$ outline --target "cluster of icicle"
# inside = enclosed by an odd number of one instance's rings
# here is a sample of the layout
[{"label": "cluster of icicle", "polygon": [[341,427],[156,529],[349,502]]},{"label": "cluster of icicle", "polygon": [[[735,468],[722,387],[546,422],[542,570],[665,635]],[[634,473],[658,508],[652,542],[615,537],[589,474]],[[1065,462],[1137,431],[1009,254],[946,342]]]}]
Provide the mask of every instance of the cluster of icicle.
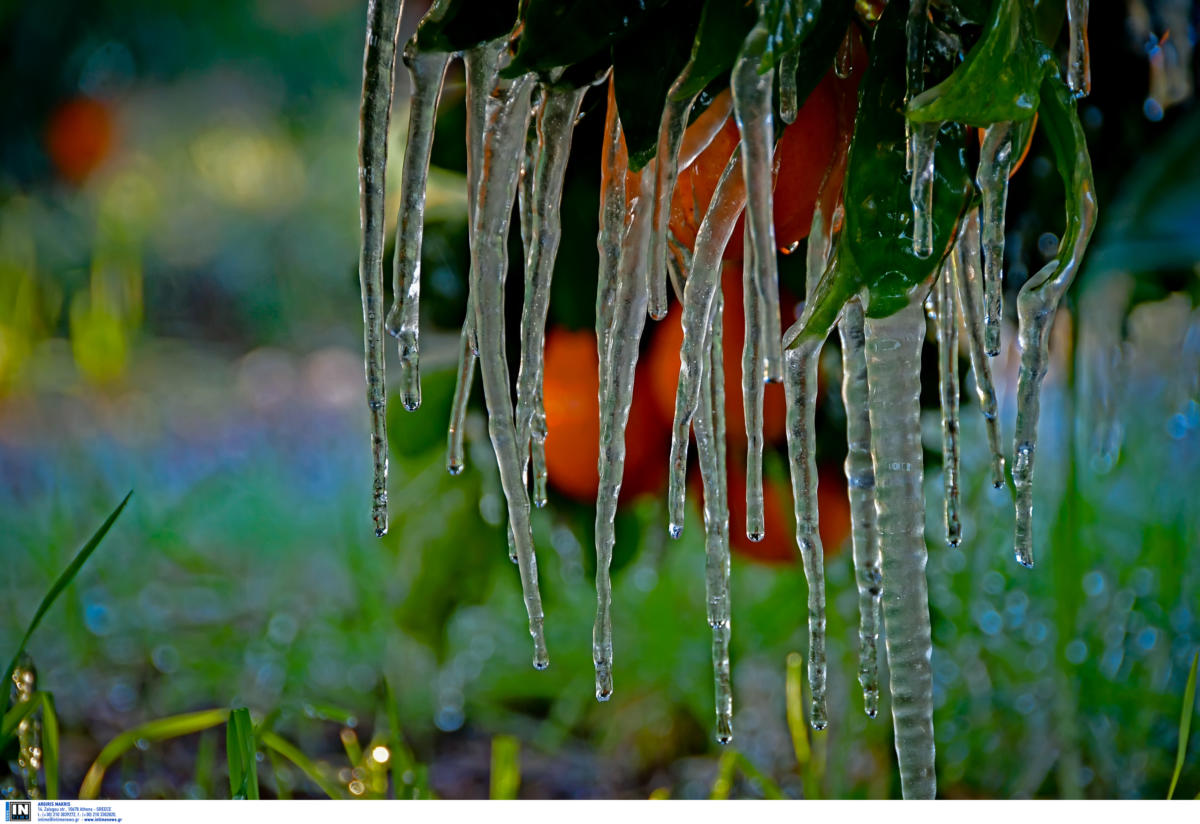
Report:
[{"label": "cluster of icicle", "polygon": [[[689,250],[677,243],[667,227],[676,176],[709,145],[730,113],[717,102],[684,134],[696,98],[666,102],[656,153],[627,197],[628,160],[610,80],[607,112],[602,156],[596,330],[599,354],[600,458],[595,532],[597,607],[593,638],[596,697],[606,701],[614,691],[610,564],[636,363],[646,319],[666,316],[669,282],[683,306],[683,338],[669,474],[669,534],[678,538],[684,523],[687,452],[694,434],[703,482],[707,616],[712,632],[718,741],[732,739],[729,517],[726,483],[720,260],[740,215],[745,211],[743,386],[747,442],[747,536],[763,538],[763,384],[783,381],[798,544],[808,585],[810,721],[819,730],[827,724],[823,553],[818,530],[814,421],[820,341],[782,334],[772,210],[774,71],[758,72],[767,32],[761,24],[748,35],[731,75],[732,108],[741,136]],[[513,56],[507,36],[463,52],[466,79],[470,260],[469,294],[448,437],[448,470],[455,475],[463,468],[463,424],[477,360],[482,377],[490,431],[509,512],[509,554],[519,567],[537,669],[549,666],[529,511],[546,503],[545,422],[542,393],[543,344],[552,272],[560,236],[559,205],[571,139],[585,91],[528,74],[511,80],[500,75]],[[877,641],[885,626],[897,749],[906,798],[934,795],[931,648],[925,576],[923,472],[919,422],[920,356],[926,326],[920,300],[886,319],[867,318],[857,297],[845,306],[839,320],[849,447],[846,463],[860,613],[860,680],[869,716],[878,708]],[[401,401],[409,411],[420,405],[418,308],[425,185],[436,112],[451,54],[404,51],[413,86],[397,223],[394,274],[395,307],[383,313],[384,183],[388,123],[401,0],[370,0],[360,132],[361,279],[374,478],[372,512],[377,536],[387,532],[384,330],[399,339]],[[999,352],[1004,203],[1013,150],[1011,126],[1000,123],[986,133],[978,175],[983,210],[966,217],[925,306],[937,326],[944,432],[946,541],[958,544],[958,318],[962,318],[991,449],[993,482],[1003,482],[996,400],[988,359]],[[1067,263],[1034,276],[1019,296],[1022,360],[1014,478],[1018,495],[1017,557],[1031,564],[1031,491],[1038,385],[1045,370],[1049,322],[1078,261],[1075,249]],[[510,214],[518,198],[525,278],[515,409],[505,352],[504,299]],[[917,254],[932,254],[931,203],[936,127],[913,126],[909,145]],[[841,223],[836,195],[818,202],[808,249],[808,290],[834,261],[834,227]],[[1086,0],[1068,2],[1072,36],[1071,87],[1087,89]],[[794,55],[788,55],[780,73],[781,118],[788,123],[796,115]],[[926,3],[914,0],[909,57],[919,61]]]}]

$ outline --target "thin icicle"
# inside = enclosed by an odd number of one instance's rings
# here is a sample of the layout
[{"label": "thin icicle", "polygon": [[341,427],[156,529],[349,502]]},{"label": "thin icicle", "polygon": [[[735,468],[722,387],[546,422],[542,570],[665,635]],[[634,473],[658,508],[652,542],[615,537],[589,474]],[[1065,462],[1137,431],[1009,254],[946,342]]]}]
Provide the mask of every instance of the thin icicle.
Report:
[{"label": "thin icicle", "polygon": [[[1078,97],[1087,96],[1090,92],[1091,83],[1090,68],[1090,58],[1087,27],[1090,1],[1086,0],[1067,0],[1066,6],[1069,28],[1069,47],[1067,73],[1067,83],[1070,90]],[[1186,27],[1181,37],[1187,38]]]},{"label": "thin icicle", "polygon": [[476,356],[474,342],[474,304],[468,294],[466,315],[460,336],[455,387],[449,421],[447,441],[447,471],[452,475],[460,474],[464,466],[464,449],[465,419],[476,366]]},{"label": "thin icicle", "polygon": [[1004,459],[1001,447],[997,400],[990,360],[986,353],[982,304],[983,294],[980,254],[980,231],[978,210],[972,210],[965,219],[950,258],[968,344],[968,348],[979,406],[985,420],[986,435],[991,456],[991,480],[994,487],[999,488],[1005,483]]},{"label": "thin icicle", "polygon": [[667,313],[668,245],[668,238],[672,196],[678,179],[680,149],[689,114],[697,96],[678,100],[674,98],[675,90],[686,76],[686,72],[672,85],[662,116],[657,147],[653,217],[653,230],[649,255],[650,277],[650,296],[649,313],[654,320],[661,320]]},{"label": "thin icicle", "polygon": [[746,189],[741,169],[740,151],[736,149],[719,180],[711,202],[698,230],[691,267],[685,285],[682,319],[683,338],[672,435],[668,494],[669,534],[676,538],[682,533],[686,493],[686,472],[689,431],[700,397],[703,366],[710,340],[711,328],[709,324],[714,297],[719,284],[722,255],[745,203]]},{"label": "thin icicle", "polygon": [[[905,105],[924,89],[924,59],[925,41],[928,22],[928,0],[910,0],[906,22],[906,84]],[[906,119],[906,168],[911,174],[914,169],[914,143],[913,124]]]},{"label": "thin icicle", "polygon": [[712,649],[715,688],[716,736],[719,743],[726,744],[732,740],[732,698],[729,647],[731,624],[730,583],[729,518],[726,487],[724,406],[721,338],[722,300],[717,296],[712,321],[714,331],[707,360],[709,368],[704,371],[701,401],[694,422],[698,458],[704,489],[704,517],[706,540],[706,615],[713,634]]},{"label": "thin icicle", "polygon": [[780,118],[786,125],[794,122],[798,114],[799,103],[798,99],[797,76],[800,53],[799,48],[785,53],[782,57],[779,68],[779,98]]},{"label": "thin icicle", "polygon": [[477,339],[490,434],[508,507],[510,531],[514,540],[534,648],[533,665],[540,670],[549,665],[543,631],[544,618],[538,585],[530,522],[530,508],[516,436],[505,352],[504,308],[504,286],[507,269],[507,237],[530,108],[531,74],[513,81],[501,80],[487,99],[477,202],[474,210],[471,277]]},{"label": "thin icicle", "polygon": [[654,185],[653,170],[648,168],[643,171],[636,212],[622,246],[609,339],[601,358],[599,481],[595,521],[597,610],[593,632],[593,657],[595,668],[597,699],[603,701],[611,696],[613,685],[612,668],[613,654],[610,568],[615,540],[615,519],[625,460],[625,430],[628,420],[640,343],[646,320],[648,300],[647,279],[641,265],[649,245],[652,211],[649,207]]},{"label": "thin icicle", "polygon": [[926,330],[920,301],[913,301],[902,311],[882,319],[867,318],[865,325],[869,393],[868,398],[878,535],[883,565],[883,612],[895,738],[903,796],[907,799],[932,799],[935,794],[931,653],[932,649],[926,576],[927,551],[924,536],[925,514],[920,416],[920,356]]},{"label": "thin icicle", "polygon": [[386,424],[386,380],[383,343],[384,331],[384,296],[382,263],[385,226],[385,180],[388,135],[400,0],[371,0],[368,10],[368,21],[363,64],[363,80],[359,135],[359,197],[362,238],[359,265],[364,324],[365,367],[373,472],[371,513],[376,536],[383,536],[388,530],[387,493],[388,451]]},{"label": "thin icicle", "polygon": [[935,152],[940,123],[917,123],[909,125],[909,154],[911,161],[910,197],[913,211],[912,250],[919,258],[928,258],[933,252],[933,187],[935,171]]},{"label": "thin icicle", "polygon": [[985,129],[976,178],[982,197],[982,215],[981,228],[984,268],[983,272],[984,294],[984,336],[986,352],[991,358],[999,355],[1003,310],[1002,283],[1005,240],[1005,216],[1009,177],[1013,162],[1013,129],[1011,123],[997,123]]},{"label": "thin icicle", "polygon": [[758,293],[753,280],[753,250],[748,233],[744,233],[743,284],[744,314],[744,337],[742,357],[742,389],[744,417],[747,437],[746,478],[746,535],[752,541],[761,541],[765,534],[765,522],[762,461],[764,440],[763,425],[765,366],[761,349],[762,336],[759,327]]},{"label": "thin icicle", "polygon": [[733,68],[730,81],[735,115],[741,138],[742,168],[746,190],[746,225],[754,250],[754,281],[758,295],[763,352],[769,382],[782,379],[782,339],[773,213],[773,154],[775,138],[772,109],[773,70],[759,74],[759,66],[768,33],[761,22],[748,36]]},{"label": "thin icicle", "polygon": [[875,479],[870,450],[871,433],[869,415],[864,319],[861,303],[856,298],[848,304],[839,323],[843,368],[842,396],[846,412],[848,451],[844,466],[848,486],[853,554],[859,609],[859,654],[858,679],[863,692],[865,712],[873,718],[877,715],[879,694],[877,649],[881,614],[882,573],[878,537],[876,532]]},{"label": "thin icicle", "polygon": [[815,415],[820,351],[824,342],[822,338],[801,341],[785,352],[785,390],[787,414],[786,430],[796,525],[796,540],[800,550],[807,585],[808,631],[809,636],[808,677],[811,694],[810,722],[814,729],[824,729],[827,724],[826,689],[825,597],[823,551],[819,530],[815,428]]},{"label": "thin icicle", "polygon": [[398,339],[400,359],[400,391],[402,404],[409,412],[418,409],[421,399],[419,365],[419,315],[421,256],[427,176],[437,111],[449,58],[446,53],[420,53],[410,49],[403,56],[414,86],[409,108],[408,137],[403,162],[400,197],[401,201],[397,223],[393,273],[394,304],[386,319],[387,331]]},{"label": "thin icicle", "polygon": [[724,91],[712,100],[708,107],[689,124],[682,139],[679,154],[679,168],[685,168],[692,164],[722,130],[733,108],[732,98],[728,91]]},{"label": "thin icicle", "polygon": [[534,467],[534,503],[540,507],[546,500],[544,445],[546,435],[545,414],[542,399],[545,331],[553,271],[561,234],[560,202],[573,129],[586,88],[573,89],[550,86],[545,89],[536,119],[536,148],[533,169],[526,168],[530,223],[526,245],[524,302],[521,323],[521,357],[517,381],[516,423],[518,447],[524,461],[532,456]]},{"label": "thin icicle", "polygon": [[1028,280],[1018,294],[1017,304],[1021,358],[1017,391],[1017,410],[1014,441],[1013,481],[1016,491],[1015,556],[1018,562],[1027,567],[1033,566],[1033,476],[1040,405],[1040,388],[1048,366],[1050,333],[1058,305],[1075,275],[1094,225],[1096,211],[1094,193],[1088,188],[1067,195],[1078,198],[1082,225],[1072,249],[1059,249],[1059,254]]},{"label": "thin icicle", "polygon": [[597,244],[600,260],[595,309],[597,342],[599,361],[599,390],[602,397],[606,383],[605,366],[615,307],[615,301],[622,246],[625,235],[627,211],[625,178],[627,169],[627,158],[615,100],[614,86],[610,78],[605,126],[605,140],[602,151],[601,166],[601,195]]},{"label": "thin icicle", "polygon": [[934,292],[937,297],[938,318],[936,322],[938,348],[939,380],[943,452],[944,516],[946,541],[949,546],[958,546],[961,541],[961,524],[959,516],[959,427],[958,312],[956,307],[952,256],[944,264],[938,275]]}]

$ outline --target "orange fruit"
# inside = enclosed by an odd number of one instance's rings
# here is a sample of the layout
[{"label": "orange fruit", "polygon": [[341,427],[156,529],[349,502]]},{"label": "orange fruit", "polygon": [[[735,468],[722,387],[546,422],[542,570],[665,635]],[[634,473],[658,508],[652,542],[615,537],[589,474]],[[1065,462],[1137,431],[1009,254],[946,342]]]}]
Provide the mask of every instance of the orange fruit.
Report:
[{"label": "orange fruit", "polygon": [[115,129],[112,114],[105,104],[89,98],[80,97],[68,101],[59,106],[51,116],[46,133],[46,150],[55,168],[64,179],[75,184],[81,183],[108,157],[114,146]]}]

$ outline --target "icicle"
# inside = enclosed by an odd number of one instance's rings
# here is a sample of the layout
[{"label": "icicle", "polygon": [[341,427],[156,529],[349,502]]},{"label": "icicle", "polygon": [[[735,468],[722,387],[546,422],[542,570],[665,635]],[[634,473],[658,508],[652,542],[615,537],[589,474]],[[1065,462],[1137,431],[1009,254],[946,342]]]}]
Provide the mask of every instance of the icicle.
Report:
[{"label": "icicle", "polygon": [[600,260],[595,310],[597,343],[599,360],[599,380],[600,402],[603,407],[603,394],[606,383],[606,361],[615,307],[615,297],[627,216],[626,185],[627,158],[615,100],[614,87],[610,77],[605,128],[605,140],[602,151],[601,167],[601,194],[597,246]]},{"label": "icicle", "polygon": [[965,218],[950,258],[966,332],[972,371],[974,375],[978,402],[984,418],[991,460],[991,480],[994,487],[999,488],[1004,484],[1004,457],[1001,449],[997,401],[990,361],[986,354],[982,304],[983,299],[981,280],[979,212],[973,209]]},{"label": "icicle", "polygon": [[690,166],[711,143],[723,128],[733,108],[732,98],[728,91],[724,91],[712,100],[709,106],[688,126],[681,142],[678,165],[681,169]]},{"label": "icicle", "polygon": [[982,197],[982,238],[984,269],[983,280],[985,293],[984,308],[984,334],[986,353],[992,357],[999,355],[1002,319],[1002,288],[1005,234],[1004,226],[1009,177],[1013,162],[1012,123],[997,123],[985,129],[976,178]]},{"label": "icicle", "polygon": [[747,436],[746,480],[746,535],[752,541],[761,541],[765,534],[765,523],[762,461],[764,440],[763,435],[764,388],[765,366],[761,350],[762,337],[759,322],[758,293],[753,280],[753,250],[748,233],[744,233],[743,281],[744,319],[744,337],[742,359],[742,388],[744,417]]},{"label": "icicle", "polygon": [[866,319],[868,398],[878,535],[883,565],[883,612],[893,718],[903,797],[907,799],[927,799],[935,796],[931,652],[932,648],[925,569],[928,555],[924,538],[923,460],[920,430],[920,365],[925,326],[920,301],[912,301],[908,307],[884,319]]},{"label": "icicle", "polygon": [[913,224],[912,245],[913,253],[920,258],[928,258],[933,252],[933,187],[935,171],[935,152],[940,123],[918,123],[909,125],[909,154],[912,166],[911,172],[910,195],[913,211]]},{"label": "icicle", "polygon": [[400,358],[400,388],[402,405],[411,412],[420,406],[419,343],[419,311],[421,256],[427,176],[437,111],[449,58],[445,53],[420,53],[409,50],[404,56],[414,87],[409,109],[408,137],[403,161],[399,213],[397,223],[393,275],[394,304],[386,319],[387,332],[398,338]]},{"label": "icicle", "polygon": [[773,70],[760,74],[758,70],[767,34],[761,22],[749,35],[733,68],[730,80],[735,116],[741,137],[742,168],[746,190],[746,227],[754,249],[754,279],[758,296],[763,351],[768,381],[779,381],[782,377],[782,340],[773,214],[773,152],[775,139],[772,110]]},{"label": "icicle", "polygon": [[363,309],[365,364],[373,472],[371,513],[376,535],[383,536],[388,529],[387,496],[388,453],[386,425],[386,381],[383,344],[384,328],[384,297],[382,264],[385,224],[385,178],[388,135],[400,0],[371,0],[368,13],[359,135],[359,195],[362,238],[359,267]]},{"label": "icicle", "polygon": [[610,568],[615,540],[615,518],[625,459],[625,430],[628,420],[640,343],[646,320],[648,300],[647,279],[642,267],[650,236],[654,179],[653,169],[646,168],[641,177],[638,207],[622,246],[610,332],[601,365],[599,483],[595,519],[597,611],[593,632],[593,655],[596,677],[596,698],[603,701],[611,696],[613,685],[612,671],[613,649],[611,618],[611,587]]},{"label": "icicle", "polygon": [[847,306],[839,325],[843,366],[842,396],[846,412],[848,451],[844,466],[847,482],[850,510],[852,546],[859,607],[859,656],[858,679],[863,691],[865,712],[873,718],[877,715],[879,694],[877,650],[881,612],[882,573],[878,537],[876,531],[875,480],[870,451],[871,434],[868,405],[868,390],[863,309],[858,299],[854,299]]},{"label": "icicle", "polygon": [[447,440],[447,469],[450,475],[458,475],[462,471],[464,464],[464,446],[465,420],[476,363],[476,357],[474,341],[474,304],[468,294],[466,314],[460,337],[456,383],[450,415]]},{"label": "icicle", "polygon": [[1087,28],[1090,0],[1067,0],[1066,6],[1069,28],[1069,48],[1067,74],[1068,87],[1078,98],[1090,94],[1091,81],[1090,72],[1090,59]]},{"label": "icicle", "polygon": [[817,370],[823,338],[814,340],[803,340],[785,352],[785,390],[787,413],[786,430],[796,524],[796,540],[800,550],[807,586],[808,627],[809,637],[808,676],[811,693],[810,722],[814,729],[824,729],[827,724],[826,691],[825,598],[823,550],[819,533],[819,512],[817,496],[817,470],[815,452],[815,412],[818,383]]},{"label": "icicle", "polygon": [[681,363],[672,435],[668,496],[669,534],[677,538],[682,533],[686,492],[685,486],[689,429],[700,398],[701,380],[711,329],[708,322],[719,281],[722,255],[745,203],[745,183],[741,170],[740,152],[736,149],[721,176],[706,214],[701,222],[694,247],[692,265],[686,281],[682,316],[683,338],[681,349]]},{"label": "icicle", "polygon": [[532,456],[534,466],[534,503],[540,507],[546,500],[544,445],[546,433],[542,395],[545,330],[553,271],[561,233],[560,202],[573,129],[586,88],[574,89],[549,86],[537,113],[535,165],[525,172],[532,180],[528,183],[530,223],[526,248],[524,303],[521,322],[521,358],[517,381],[516,423],[518,448],[522,456]]},{"label": "icicle", "polygon": [[797,75],[800,53],[799,48],[785,53],[782,57],[779,68],[780,89],[779,94],[780,118],[786,125],[794,122],[798,114],[799,103],[798,98]]},{"label": "icicle", "polygon": [[1017,391],[1017,409],[1014,442],[1013,480],[1016,492],[1015,555],[1018,562],[1027,567],[1033,566],[1033,474],[1040,407],[1040,387],[1048,366],[1050,331],[1059,302],[1076,274],[1094,224],[1096,211],[1094,192],[1085,185],[1078,192],[1068,192],[1067,196],[1078,198],[1081,229],[1076,236],[1073,248],[1059,250],[1059,254],[1028,280],[1018,293],[1017,304],[1021,358]]},{"label": "icicle", "polygon": [[959,424],[958,315],[955,299],[952,258],[946,261],[937,277],[935,289],[938,313],[936,324],[938,348],[939,380],[943,451],[944,517],[947,545],[957,547],[961,540],[961,525],[959,517],[959,447],[958,442]]},{"label": "icicle", "polygon": [[679,100],[674,99],[679,82],[686,77],[686,73],[672,85],[662,116],[657,147],[653,216],[653,230],[649,255],[650,277],[650,296],[649,313],[654,320],[661,320],[667,313],[668,239],[672,196],[678,179],[679,155],[688,116],[697,96]]},{"label": "icicle", "polygon": [[[928,22],[928,0],[910,0],[906,22],[906,84],[905,105],[924,89],[924,56],[925,40]],[[905,122],[906,134],[906,170],[913,174],[915,144],[912,123],[906,118]]]},{"label": "icicle", "polygon": [[471,291],[475,312],[475,327],[491,438],[508,507],[510,529],[514,540],[534,648],[534,668],[544,669],[548,664],[543,631],[543,617],[529,517],[530,504],[523,478],[523,463],[518,451],[505,352],[504,307],[504,284],[507,271],[507,237],[530,108],[531,74],[513,81],[501,80],[486,101],[486,120],[483,132],[482,163],[478,168],[478,199],[474,209],[471,278]]},{"label": "icicle", "polygon": [[694,424],[698,456],[704,489],[704,517],[706,540],[706,590],[707,618],[713,634],[712,651],[714,672],[717,740],[724,745],[732,740],[732,695],[729,651],[730,629],[730,579],[729,518],[726,481],[724,407],[721,331],[722,323],[722,298],[717,294],[712,321],[713,333],[702,383],[701,398]]}]

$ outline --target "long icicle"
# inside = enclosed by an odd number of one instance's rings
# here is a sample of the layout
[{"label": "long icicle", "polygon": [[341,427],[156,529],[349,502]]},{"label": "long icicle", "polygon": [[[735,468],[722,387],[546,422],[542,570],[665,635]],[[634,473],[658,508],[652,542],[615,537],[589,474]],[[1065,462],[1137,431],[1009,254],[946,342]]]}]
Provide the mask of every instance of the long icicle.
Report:
[{"label": "long icicle", "polygon": [[912,168],[910,187],[910,198],[913,210],[912,250],[915,255],[921,258],[928,258],[933,252],[933,188],[935,173],[935,152],[940,123],[917,123],[909,125],[910,135],[909,145]]},{"label": "long icicle", "polygon": [[875,509],[875,479],[870,450],[871,433],[869,415],[864,319],[861,303],[856,298],[848,304],[839,324],[843,369],[842,396],[846,412],[848,451],[844,466],[848,489],[854,569],[858,593],[859,619],[859,654],[858,679],[863,692],[865,712],[873,718],[877,715],[879,694],[878,671],[878,640],[881,615],[882,572]]},{"label": "long icicle", "polygon": [[527,128],[533,77],[526,75],[513,81],[500,80],[487,100],[477,203],[474,209],[471,277],[477,339],[490,434],[508,507],[510,530],[515,546],[534,649],[533,665],[540,670],[549,665],[543,630],[544,618],[538,584],[530,521],[530,504],[522,473],[522,462],[518,451],[505,350],[504,309],[504,286],[507,270],[507,241],[510,218],[518,183],[519,166]]},{"label": "long icicle", "polygon": [[763,486],[763,430],[765,366],[761,348],[762,338],[759,328],[758,293],[753,280],[753,248],[747,231],[744,235],[743,279],[744,319],[744,335],[742,359],[742,387],[744,418],[747,437],[746,474],[746,535],[752,541],[761,541],[765,535],[765,510]]},{"label": "long icicle", "polygon": [[724,397],[721,332],[723,321],[722,298],[717,294],[712,321],[713,330],[706,368],[702,380],[702,395],[694,423],[698,458],[704,490],[704,517],[706,541],[706,615],[712,634],[712,651],[715,693],[716,740],[724,745],[732,740],[732,695],[729,648],[731,630],[729,525],[725,457]]},{"label": "long icicle", "polygon": [[894,729],[903,796],[907,799],[932,799],[936,791],[934,752],[931,655],[932,646],[925,569],[928,557],[924,536],[923,460],[920,427],[920,366],[925,327],[921,300],[912,300],[907,308],[886,318],[865,320],[872,460],[875,474],[877,526],[883,563],[883,611]]},{"label": "long icicle", "polygon": [[1013,162],[1013,129],[1011,123],[996,123],[985,130],[976,177],[982,198],[981,233],[984,267],[983,272],[984,294],[984,335],[986,354],[991,357],[997,356],[1000,351],[1003,310],[1003,293],[1002,289],[1005,236],[1005,216],[1009,177]]},{"label": "long icicle", "polygon": [[[1069,47],[1067,71],[1067,82],[1069,88],[1078,98],[1090,94],[1091,81],[1090,66],[1090,55],[1087,30],[1090,0],[1067,0],[1066,6],[1069,28]],[[1185,30],[1180,36],[1184,38],[1188,36]]]},{"label": "long icicle", "polygon": [[773,70],[759,74],[759,67],[767,38],[766,27],[761,23],[748,35],[733,69],[730,81],[736,121],[739,129],[743,173],[746,190],[746,214],[745,229],[749,232],[754,250],[754,283],[758,293],[759,325],[768,382],[782,379],[782,339],[773,214],[773,154],[775,138],[772,109]]},{"label": "long icicle", "polygon": [[370,0],[363,66],[363,81],[359,134],[359,197],[362,238],[359,265],[364,324],[365,369],[373,470],[371,514],[376,536],[383,536],[388,530],[387,492],[388,452],[386,424],[386,379],[383,342],[384,332],[384,294],[382,265],[385,225],[385,180],[388,136],[400,0]]},{"label": "long icicle", "polygon": [[409,107],[408,137],[404,156],[393,268],[394,304],[386,319],[387,331],[398,339],[400,362],[400,388],[401,402],[406,410],[413,411],[419,407],[421,399],[419,364],[419,314],[421,257],[427,177],[438,105],[449,60],[447,53],[424,53],[409,50],[404,53],[404,63],[408,67],[414,88]]},{"label": "long icicle", "polygon": [[625,430],[628,420],[640,343],[647,317],[648,279],[644,263],[650,240],[654,178],[654,169],[648,165],[642,172],[635,214],[622,246],[610,334],[601,365],[600,414],[599,484],[597,496],[595,527],[597,610],[593,631],[593,654],[597,700],[608,700],[613,690],[612,662],[613,658],[610,567],[615,539],[615,519],[625,460]]},{"label": "long icicle", "polygon": [[1003,486],[1005,478],[1005,463],[1000,441],[1000,428],[996,392],[991,370],[991,363],[986,352],[982,303],[983,293],[980,253],[980,231],[978,210],[972,210],[965,218],[950,257],[966,334],[971,365],[979,406],[985,421],[986,434],[991,457],[990,464],[991,481],[995,489]]},{"label": "long icicle", "polygon": [[944,520],[946,543],[955,548],[961,541],[961,524],[959,514],[959,409],[958,326],[959,320],[955,297],[952,255],[944,263],[936,281],[937,311],[936,331],[938,347],[939,381],[943,454]]},{"label": "long icicle", "polygon": [[553,271],[561,234],[560,202],[573,129],[586,88],[572,89],[553,86],[546,87],[536,122],[536,165],[525,173],[532,174],[529,235],[526,251],[524,303],[521,322],[521,357],[517,381],[516,427],[518,448],[523,456],[532,456],[534,469],[533,498],[535,505],[542,506],[546,499],[546,474],[544,452],[546,432],[542,395],[545,331]]},{"label": "long icicle", "polygon": [[803,340],[785,352],[786,430],[796,525],[796,540],[800,551],[807,584],[808,632],[809,636],[808,677],[811,694],[810,724],[816,729],[824,729],[827,724],[826,691],[825,599],[823,551],[819,530],[815,428],[815,414],[820,352],[824,342],[823,338]]},{"label": "long icicle", "polygon": [[741,168],[740,151],[736,149],[719,180],[711,202],[698,230],[691,267],[686,281],[682,316],[683,338],[671,444],[668,497],[669,534],[676,538],[682,533],[686,493],[686,472],[689,430],[700,399],[702,374],[711,332],[708,322],[720,277],[722,255],[745,203],[746,191]]},{"label": "long icicle", "polygon": [[696,97],[675,100],[675,92],[680,83],[687,75],[686,71],[671,87],[662,116],[657,146],[652,235],[649,256],[650,278],[650,291],[649,314],[654,320],[661,320],[667,313],[668,238],[672,196],[678,179],[679,156],[688,117]]},{"label": "long icicle", "polygon": [[597,247],[600,259],[595,310],[597,343],[599,363],[599,391],[603,393],[606,383],[606,364],[608,345],[611,335],[621,251],[627,224],[626,182],[627,156],[616,105],[614,86],[610,77],[601,165],[601,193]]},{"label": "long icicle", "polygon": [[[498,59],[506,44],[502,38],[468,49],[464,54],[464,71],[466,78],[466,123],[469,244],[473,246],[475,209],[479,196],[480,175],[478,170],[482,167],[483,135],[486,118],[486,102],[498,75]],[[467,304],[460,340],[456,384],[448,428],[447,468],[450,474],[457,475],[462,471],[465,455],[464,445],[465,421],[475,371],[478,349],[475,332],[475,311],[469,278],[467,286]]]},{"label": "long icicle", "polygon": [[1040,405],[1040,390],[1049,362],[1049,337],[1058,305],[1077,271],[1095,222],[1096,208],[1094,191],[1084,186],[1079,192],[1069,192],[1067,196],[1078,198],[1081,226],[1072,248],[1059,250],[1059,255],[1030,278],[1018,293],[1017,302],[1021,356],[1017,392],[1017,410],[1014,440],[1013,480],[1016,492],[1015,555],[1018,562],[1027,567],[1033,566],[1033,476]]}]

